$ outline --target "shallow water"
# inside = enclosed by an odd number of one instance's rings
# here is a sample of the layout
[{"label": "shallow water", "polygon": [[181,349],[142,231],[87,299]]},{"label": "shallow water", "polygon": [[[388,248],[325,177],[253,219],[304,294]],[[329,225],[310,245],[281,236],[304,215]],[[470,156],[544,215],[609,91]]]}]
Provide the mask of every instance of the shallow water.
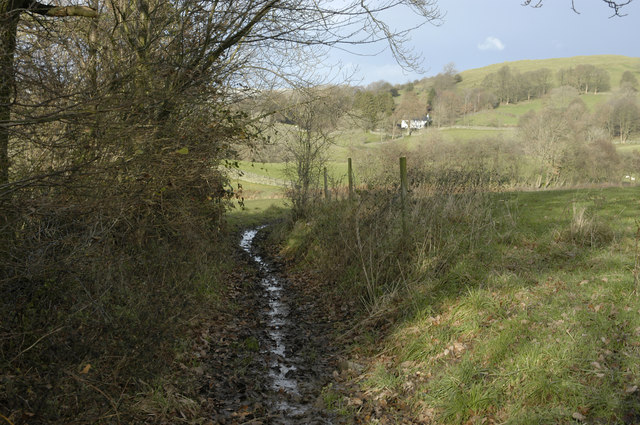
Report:
[{"label": "shallow water", "polygon": [[290,308],[283,299],[284,281],[277,275],[269,264],[260,256],[256,254],[253,245],[254,238],[264,226],[249,230],[243,233],[240,247],[251,256],[258,266],[264,276],[260,283],[268,300],[268,308],[264,315],[264,319],[267,327],[268,341],[262,351],[269,360],[269,378],[271,389],[275,395],[274,413],[290,419],[304,415],[311,407],[301,402],[299,383],[295,377],[297,369],[296,364],[296,359],[291,356],[290,352],[287,348],[286,337],[287,332],[293,330],[293,324],[289,316]]}]

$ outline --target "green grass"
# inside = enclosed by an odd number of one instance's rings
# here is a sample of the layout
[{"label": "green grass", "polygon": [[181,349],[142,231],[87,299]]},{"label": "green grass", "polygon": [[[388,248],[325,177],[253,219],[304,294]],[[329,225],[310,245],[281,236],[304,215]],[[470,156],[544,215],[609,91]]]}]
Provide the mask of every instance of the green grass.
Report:
[{"label": "green grass", "polygon": [[640,73],[637,68],[640,63],[640,58],[612,55],[595,55],[591,56],[580,56],[564,58],[560,58],[533,60],[523,60],[490,65],[486,67],[463,71],[460,73],[464,80],[459,85],[460,88],[471,88],[479,86],[488,74],[496,72],[502,67],[506,65],[510,67],[512,71],[516,70],[522,73],[524,72],[537,70],[543,68],[549,68],[555,75],[559,69],[573,67],[580,64],[589,64],[607,69],[610,74],[612,88],[617,88],[623,72],[628,70],[635,73],[636,77],[640,77]]},{"label": "green grass", "polygon": [[259,175],[274,179],[286,179],[285,167],[285,163],[276,162],[258,162],[242,161],[238,161],[240,170]]},{"label": "green grass", "polygon": [[336,136],[336,145],[342,147],[348,147],[354,145],[373,143],[380,142],[381,140],[380,134],[370,132],[366,132],[359,129],[355,130],[351,130],[342,132]]},{"label": "green grass", "polygon": [[598,105],[607,102],[609,98],[609,94],[583,94],[579,97],[585,104],[587,108],[590,112],[596,112]]},{"label": "green grass", "polygon": [[[279,182],[286,183],[289,179],[286,173],[286,163],[265,163],[242,161],[238,161],[240,166],[240,170],[247,173],[247,175],[234,180],[234,183],[240,182],[245,189],[271,193],[279,192],[281,188],[277,186],[255,182],[248,182],[248,177],[261,177],[265,177],[264,182],[269,182],[269,179],[275,179]],[[343,178],[347,173],[347,159],[351,155],[337,156],[331,156],[331,160],[327,162],[326,166],[330,176],[337,180]]]},{"label": "green grass", "polygon": [[283,187],[264,184],[256,183],[238,179],[231,181],[235,191],[236,190],[242,189],[242,195],[245,200],[264,199],[282,198],[284,194],[284,189]]},{"label": "green grass", "polygon": [[[474,114],[470,114],[457,120],[457,124],[460,125],[489,127],[510,127],[517,126],[521,116],[530,111],[537,112],[543,108],[548,101],[545,97],[541,99],[534,99],[530,101],[522,101],[515,104],[502,105],[495,109],[484,110]],[[583,94],[579,97],[585,104],[587,108],[590,112],[595,112],[600,104],[607,102],[609,99],[609,94]]]},{"label": "green grass", "polygon": [[535,99],[533,100],[520,102],[516,104],[502,105],[496,109],[484,110],[477,113],[468,115],[465,119],[458,120],[459,124],[463,124],[474,126],[499,127],[510,126],[517,126],[521,116],[531,110],[536,111],[541,110],[544,104],[543,99]]},{"label": "green grass", "polygon": [[495,129],[489,128],[485,129],[479,128],[448,128],[440,130],[440,133],[445,141],[449,141],[453,142],[458,141],[465,141],[476,140],[508,138],[513,134],[513,130],[509,128],[505,129]]},{"label": "green grass", "polygon": [[625,144],[617,144],[616,147],[617,152],[621,154],[630,154],[634,152],[640,152],[640,144],[636,143],[629,143]]},{"label": "green grass", "polygon": [[407,401],[417,418],[432,415],[435,423],[458,424],[492,422],[513,424],[574,423],[576,417],[583,417],[586,423],[636,423],[640,407],[636,386],[640,386],[640,303],[633,272],[637,253],[635,237],[640,208],[640,187],[505,193],[496,195],[492,212],[498,231],[493,241],[461,257],[445,275],[414,282],[408,295],[399,299],[398,311],[403,313],[386,339],[378,338],[361,352],[372,352],[371,365],[361,385],[372,398],[390,395]]},{"label": "green grass", "polygon": [[244,208],[240,206],[236,203],[236,207],[227,213],[227,224],[233,228],[241,229],[253,227],[280,219],[284,217],[288,214],[288,206],[286,200],[282,199],[260,199],[256,200],[245,200],[244,204]]}]

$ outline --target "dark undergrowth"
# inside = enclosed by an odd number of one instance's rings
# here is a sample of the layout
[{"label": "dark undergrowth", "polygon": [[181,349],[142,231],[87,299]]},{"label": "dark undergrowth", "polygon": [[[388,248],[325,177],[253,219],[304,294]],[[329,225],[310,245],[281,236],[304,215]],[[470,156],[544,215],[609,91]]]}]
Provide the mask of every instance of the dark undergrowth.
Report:
[{"label": "dark undergrowth", "polygon": [[197,203],[165,192],[164,203],[147,201],[132,196],[125,202],[110,202],[106,199],[81,199],[54,195],[15,199],[3,204],[4,232],[0,255],[3,260],[0,278],[0,418],[13,424],[76,423],[121,423],[164,422],[173,415],[184,421],[197,409],[175,368],[179,364],[189,366],[194,336],[201,322],[215,313],[225,298],[224,276],[230,265],[231,242],[223,229],[221,202]]}]

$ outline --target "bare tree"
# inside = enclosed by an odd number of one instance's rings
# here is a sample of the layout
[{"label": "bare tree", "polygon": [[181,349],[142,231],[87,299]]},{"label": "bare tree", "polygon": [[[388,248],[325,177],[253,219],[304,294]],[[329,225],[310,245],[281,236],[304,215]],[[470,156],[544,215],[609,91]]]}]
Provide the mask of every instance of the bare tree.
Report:
[{"label": "bare tree", "polygon": [[569,132],[569,124],[562,109],[554,108],[546,108],[537,113],[530,111],[521,118],[519,127],[519,131],[522,139],[527,141],[527,147],[534,158],[538,159],[539,173],[536,185],[546,187],[556,182],[559,177],[559,161],[565,148],[565,140],[568,136]]},{"label": "bare tree", "polygon": [[624,89],[635,90],[637,91],[638,83],[638,81],[635,75],[631,71],[627,70],[622,74],[620,82],[620,87]]},{"label": "bare tree", "polygon": [[[280,79],[280,84],[289,84],[306,60],[298,55],[301,47],[314,56],[313,48],[336,47],[347,49],[363,44],[385,43],[402,65],[409,68],[418,66],[418,57],[404,44],[413,27],[394,30],[384,22],[382,15],[391,8],[406,8],[424,19],[419,25],[441,19],[434,0],[389,0],[381,2],[350,1],[339,5],[328,1],[251,0],[240,3],[220,2],[210,3],[199,0],[173,2],[166,0],[145,0],[138,2],[107,0],[98,2],[96,7],[106,9],[100,25],[107,44],[104,55],[125,60],[120,54],[128,50],[136,53],[128,59],[131,67],[126,74],[138,73],[135,81],[141,82],[142,73],[158,83],[156,94],[182,92],[191,88],[232,79],[238,84],[252,80],[249,74],[257,75],[257,70],[266,70]],[[84,7],[53,7],[35,2],[4,0],[0,4],[0,13],[3,17],[2,30],[3,83],[0,92],[2,131],[0,135],[0,164],[2,168],[0,184],[8,182],[8,139],[10,92],[13,82],[12,58],[15,48],[16,30],[22,11],[50,16],[95,16],[97,11]],[[162,121],[178,107],[169,95],[161,102],[154,102],[157,121]]]},{"label": "bare tree", "polygon": [[0,0],[0,184],[6,183],[8,179],[8,171],[9,165],[8,148],[11,98],[14,81],[14,71],[13,67],[16,44],[18,22],[21,14],[25,12],[54,17],[72,16],[97,17],[97,11],[86,6],[70,6],[58,7],[44,4],[31,0]]},{"label": "bare tree", "polygon": [[293,213],[295,218],[302,218],[308,214],[310,205],[319,192],[318,188],[323,169],[326,163],[328,150],[333,143],[332,133],[339,118],[345,111],[344,105],[334,102],[336,96],[334,92],[337,88],[330,87],[322,89],[309,89],[299,94],[300,98],[296,102],[296,107],[292,114],[294,125],[288,126],[284,135],[285,159],[287,163],[286,172],[291,182],[287,194],[293,205]]},{"label": "bare tree", "polygon": [[458,117],[460,111],[463,106],[464,99],[459,94],[452,90],[446,90],[439,94],[434,105],[434,115],[436,124],[439,128],[441,126],[452,125]]},{"label": "bare tree", "polygon": [[[633,0],[614,1],[612,0],[600,0],[613,10],[613,16],[625,16],[625,14],[620,13],[624,7],[630,4]],[[538,8],[543,6],[544,0],[525,0],[522,5]],[[571,0],[571,8],[574,12],[579,13],[578,9],[576,7],[575,0]]]},{"label": "bare tree", "polygon": [[609,130],[610,135],[619,137],[619,143],[626,143],[631,135],[640,128],[640,110],[635,93],[631,93],[616,97],[600,108],[599,113],[604,122],[605,127]]}]

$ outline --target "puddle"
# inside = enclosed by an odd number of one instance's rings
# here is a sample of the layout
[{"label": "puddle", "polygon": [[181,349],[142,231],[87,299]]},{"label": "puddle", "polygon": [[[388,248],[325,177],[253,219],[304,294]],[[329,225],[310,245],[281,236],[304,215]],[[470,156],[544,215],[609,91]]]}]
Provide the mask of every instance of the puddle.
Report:
[{"label": "puddle", "polygon": [[265,323],[268,337],[263,352],[268,360],[269,371],[268,378],[270,389],[274,394],[275,405],[272,413],[286,420],[304,416],[312,407],[307,403],[303,403],[299,383],[296,377],[298,369],[295,362],[300,361],[292,354],[293,350],[287,346],[287,333],[295,331],[293,322],[290,317],[290,309],[283,297],[285,281],[277,274],[271,265],[255,252],[253,241],[262,226],[255,229],[248,230],[243,233],[240,247],[251,256],[261,271],[262,277],[260,283],[267,301],[263,319]]}]

